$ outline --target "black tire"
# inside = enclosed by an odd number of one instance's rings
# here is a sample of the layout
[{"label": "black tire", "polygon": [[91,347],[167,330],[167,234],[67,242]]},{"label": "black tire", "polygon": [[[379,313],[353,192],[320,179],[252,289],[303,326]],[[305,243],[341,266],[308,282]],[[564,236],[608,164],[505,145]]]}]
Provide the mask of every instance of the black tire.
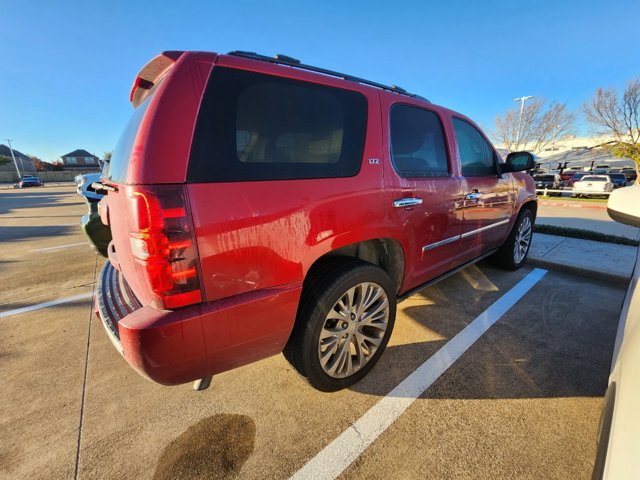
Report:
[{"label": "black tire", "polygon": [[[364,377],[376,364],[388,343],[394,324],[396,312],[396,296],[393,283],[385,271],[374,265],[357,259],[347,258],[337,258],[310,274],[310,279],[306,281],[294,329],[283,353],[287,360],[309,384],[321,391],[330,392],[349,387]],[[380,297],[371,304],[371,310],[381,308],[385,321],[374,321],[376,326],[363,325],[369,308],[358,309],[358,316],[352,312],[341,320],[335,320],[335,314],[340,314],[338,304],[352,288],[357,289],[352,298],[369,299],[367,292],[379,293]],[[366,344],[366,338],[379,342],[378,346]],[[340,358],[348,360],[348,364],[341,368]],[[331,376],[325,369],[332,370],[332,365],[337,369]],[[326,359],[324,369],[320,359],[321,354]],[[347,375],[349,368],[356,368],[354,372]],[[332,336],[325,335],[329,331],[337,333]],[[369,358],[363,357],[368,348]],[[324,329],[325,339],[320,338]],[[335,350],[327,345],[336,345]],[[331,343],[321,343],[328,339]],[[386,325],[383,332],[380,327]],[[388,301],[384,308],[384,300]]]},{"label": "black tire", "polygon": [[[521,210],[507,239],[497,252],[491,258],[492,262],[496,265],[507,270],[517,270],[525,263],[531,243],[533,232],[534,217],[532,212],[528,207]],[[522,236],[520,235],[526,234],[526,245],[524,245]]]}]

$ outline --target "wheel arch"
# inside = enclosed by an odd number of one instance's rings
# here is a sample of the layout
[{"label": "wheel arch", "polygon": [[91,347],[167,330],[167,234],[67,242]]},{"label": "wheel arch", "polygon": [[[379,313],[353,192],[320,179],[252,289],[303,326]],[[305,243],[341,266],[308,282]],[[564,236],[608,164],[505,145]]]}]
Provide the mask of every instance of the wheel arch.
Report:
[{"label": "wheel arch", "polygon": [[320,271],[324,270],[326,265],[338,263],[340,258],[349,259],[358,259],[370,263],[379,267],[387,273],[391,279],[398,294],[404,279],[406,264],[406,259],[404,251],[401,245],[398,241],[388,238],[377,238],[358,242],[337,248],[326,253],[315,260],[306,273],[303,283],[303,291],[310,281],[314,279]]},{"label": "wheel arch", "polygon": [[526,209],[530,210],[532,212],[534,220],[535,221],[537,214],[538,205],[536,200],[528,200],[522,204],[520,208],[520,212]]}]

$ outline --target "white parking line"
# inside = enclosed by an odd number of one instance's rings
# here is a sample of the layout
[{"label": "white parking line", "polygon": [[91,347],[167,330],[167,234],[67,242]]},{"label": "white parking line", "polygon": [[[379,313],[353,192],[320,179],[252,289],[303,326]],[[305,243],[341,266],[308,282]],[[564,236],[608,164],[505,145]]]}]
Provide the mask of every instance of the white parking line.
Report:
[{"label": "white parking line", "polygon": [[79,243],[67,244],[51,247],[35,249],[31,250],[32,251],[41,252],[46,251],[50,251],[62,249],[79,246],[83,245],[87,245],[87,242],[81,242]]},{"label": "white parking line", "polygon": [[541,269],[535,269],[508,292],[489,307],[382,399],[359,419],[292,476],[291,479],[334,479],[339,475],[370,445],[429,387],[468,349],[542,278],[548,271]]},{"label": "white parking line", "polygon": [[40,309],[72,302],[79,300],[90,299],[94,293],[90,292],[66,298],[20,308],[3,312],[0,312],[0,318],[3,318]]}]

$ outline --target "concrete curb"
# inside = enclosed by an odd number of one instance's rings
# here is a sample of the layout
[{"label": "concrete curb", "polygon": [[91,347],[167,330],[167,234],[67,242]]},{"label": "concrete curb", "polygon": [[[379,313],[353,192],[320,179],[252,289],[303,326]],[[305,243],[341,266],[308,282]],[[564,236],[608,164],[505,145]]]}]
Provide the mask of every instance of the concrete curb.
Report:
[{"label": "concrete curb", "polygon": [[591,280],[595,279],[600,280],[614,284],[618,286],[626,287],[630,280],[631,276],[620,275],[588,269],[556,262],[546,260],[539,258],[534,258],[529,256],[527,259],[527,264],[536,267],[544,268],[549,270],[566,272],[587,278]]},{"label": "concrete curb", "polygon": [[606,204],[601,205],[597,204],[582,204],[578,202],[568,202],[541,200],[538,204],[545,206],[559,207],[580,208],[604,210],[608,209]]}]

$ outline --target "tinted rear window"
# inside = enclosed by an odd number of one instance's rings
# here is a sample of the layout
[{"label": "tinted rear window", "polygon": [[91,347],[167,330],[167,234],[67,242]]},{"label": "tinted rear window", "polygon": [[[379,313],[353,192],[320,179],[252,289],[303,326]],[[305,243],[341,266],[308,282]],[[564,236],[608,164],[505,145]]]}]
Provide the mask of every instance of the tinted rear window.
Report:
[{"label": "tinted rear window", "polygon": [[547,175],[545,176],[536,176],[533,178],[537,181],[550,182],[554,182],[556,177]]},{"label": "tinted rear window", "polygon": [[367,110],[366,98],[357,92],[246,71],[216,67],[212,74],[201,106],[193,142],[188,172],[188,182],[219,182],[356,176],[360,169],[365,138]]},{"label": "tinted rear window", "polygon": [[112,154],[108,169],[108,179],[117,182],[125,182],[131,153],[138,130],[143,117],[152,97],[149,97],[135,109],[124,129]]},{"label": "tinted rear window", "polygon": [[391,151],[393,164],[400,175],[406,177],[445,176],[449,175],[448,160],[442,126],[440,120],[435,112],[407,105],[398,104],[392,108],[390,117]]},{"label": "tinted rear window", "polygon": [[606,182],[607,180],[607,178],[605,177],[591,176],[586,176],[581,179],[582,181],[601,182]]}]

